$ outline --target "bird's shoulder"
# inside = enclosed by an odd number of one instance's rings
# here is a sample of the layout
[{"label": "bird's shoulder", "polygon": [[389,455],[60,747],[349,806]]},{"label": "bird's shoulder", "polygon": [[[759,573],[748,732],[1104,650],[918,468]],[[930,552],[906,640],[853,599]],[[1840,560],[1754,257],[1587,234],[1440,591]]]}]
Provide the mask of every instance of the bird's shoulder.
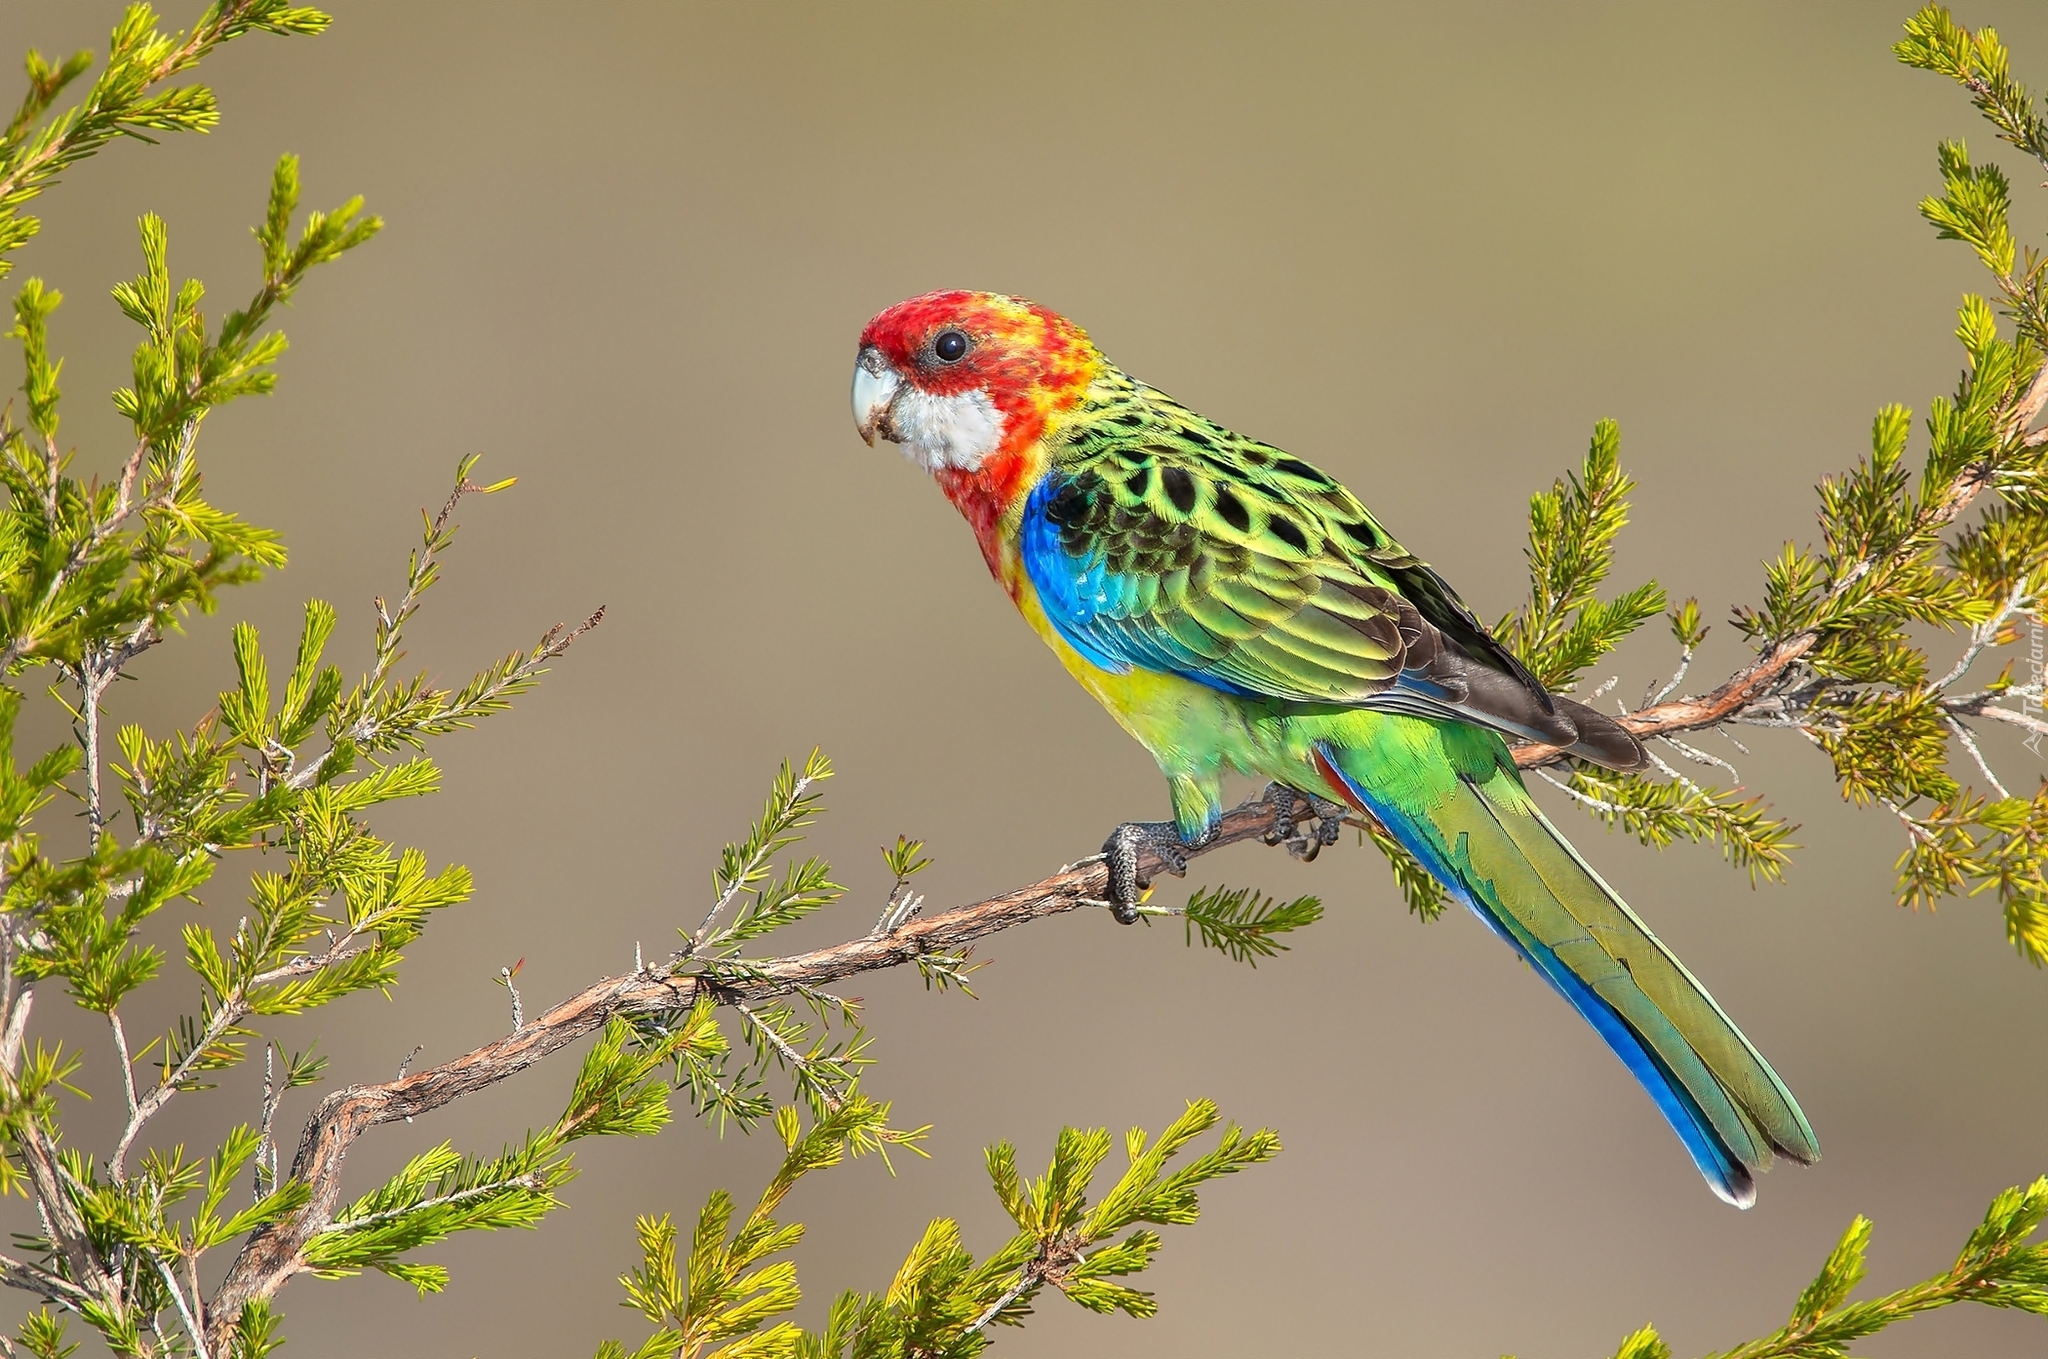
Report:
[{"label": "bird's shoulder", "polygon": [[1395,574],[1421,565],[1344,485],[1306,460],[1221,425],[1143,383],[1128,380],[1099,386],[1060,428],[1047,470],[1048,507],[1077,549],[1084,540],[1110,540],[1132,534],[1171,549],[1172,569],[1203,551],[1234,559],[1248,554],[1305,567],[1346,568],[1381,586],[1399,589]]},{"label": "bird's shoulder", "polygon": [[1608,717],[1551,694],[1475,616],[1441,575],[1396,542],[1348,489],[1317,467],[1274,446],[1245,437],[1122,375],[1097,386],[1048,433],[1046,471],[1026,498],[1018,529],[1022,561],[1056,627],[1085,657],[1112,668],[1131,665],[1187,675],[1234,693],[1285,701],[1360,704],[1475,722],[1619,769],[1641,768],[1645,757],[1635,738]]},{"label": "bird's shoulder", "polygon": [[[1315,623],[1315,611],[1339,610],[1377,646],[1390,628],[1404,638],[1402,665],[1421,668],[1463,656],[1510,678],[1512,688],[1548,716],[1553,700],[1517,658],[1497,640],[1437,571],[1402,546],[1348,488],[1309,462],[1215,422],[1154,389],[1118,374],[1115,382],[1100,383],[1059,431],[1038,496],[1040,542],[1076,564],[1093,563],[1111,577],[1186,579],[1171,596],[1221,595],[1280,631]],[[1152,590],[1131,589],[1131,604],[1152,604]],[[1377,684],[1378,665],[1362,666]]]}]

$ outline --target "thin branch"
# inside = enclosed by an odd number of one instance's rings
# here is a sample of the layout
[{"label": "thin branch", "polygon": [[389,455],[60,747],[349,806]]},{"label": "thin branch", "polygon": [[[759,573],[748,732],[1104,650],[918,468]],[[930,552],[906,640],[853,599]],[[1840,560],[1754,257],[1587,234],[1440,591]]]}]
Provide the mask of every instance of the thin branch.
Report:
[{"label": "thin branch", "polygon": [[160,1253],[152,1250],[146,1253],[155,1266],[170,1293],[193,1344],[197,1359],[209,1359],[205,1331],[197,1318],[176,1280],[175,1275]]},{"label": "thin branch", "polygon": [[[688,942],[690,951],[702,948],[710,935],[714,922],[733,903],[775,852],[774,836],[764,839],[754,855],[733,874],[724,891],[716,900]],[[797,777],[781,806],[783,812],[797,806],[817,780],[807,775]]]},{"label": "thin branch", "polygon": [[1572,799],[1601,813],[1616,816],[1624,815],[1626,809],[1617,804],[1592,796],[1572,787],[1542,767],[1537,767],[1533,770],[1539,777]]},{"label": "thin branch", "polygon": [[82,704],[81,709],[86,787],[86,809],[89,833],[96,844],[105,824],[102,807],[100,740],[100,701],[115,672],[109,670],[98,650],[87,650],[76,673]]},{"label": "thin branch", "polygon": [[131,1105],[131,1115],[109,1163],[110,1172],[117,1182],[125,1178],[125,1159],[146,1124],[179,1092],[184,1082],[208,1050],[249,1014],[248,993],[284,980],[312,974],[352,958],[364,950],[347,948],[354,939],[378,927],[382,919],[403,909],[394,905],[364,918],[320,954],[301,956],[250,978],[228,996],[222,998],[212,1018],[186,1057],[138,1102]]},{"label": "thin branch", "polygon": [[[37,1120],[29,1117],[25,1128],[13,1138],[41,1214],[45,1233],[64,1258],[74,1279],[98,1299],[118,1297],[118,1287],[101,1263],[76,1202],[60,1169],[55,1141]],[[8,1093],[13,1094],[10,1076]]]},{"label": "thin branch", "polygon": [[2014,725],[2035,734],[2048,734],[2048,720],[1989,703],[1967,709],[1955,708],[1948,710],[1954,712],[1967,711],[1972,715],[1981,716]]},{"label": "thin branch", "polygon": [[1009,1306],[1033,1287],[1048,1283],[1061,1288],[1076,1268],[1088,1258],[1081,1249],[1085,1241],[1075,1230],[1068,1230],[1049,1240],[1041,1242],[1037,1255],[1021,1267],[1018,1279],[967,1328],[966,1334],[976,1333],[991,1323]]},{"label": "thin branch", "polygon": [[258,1146],[253,1174],[253,1192],[259,1200],[275,1186],[278,1172],[276,1143],[273,1134],[274,1120],[283,1095],[283,1089],[275,1079],[276,1043],[266,1039],[264,1050],[265,1059],[263,1092]]},{"label": "thin branch", "polygon": [[[835,1113],[841,1109],[842,1100],[835,1081],[817,1073],[817,1064],[793,1047],[746,1003],[740,1001],[735,1007],[741,1012],[745,1021],[775,1049],[793,1074],[808,1072],[816,1085],[826,1106]],[[843,1012],[845,1003],[841,1000],[840,1005]]]},{"label": "thin branch", "polygon": [[117,1010],[110,1009],[107,1014],[112,1034],[119,1055],[123,1089],[127,1109],[131,1117],[138,1111],[138,1100],[133,1074],[133,1066],[123,1024]]},{"label": "thin branch", "polygon": [[0,1279],[15,1288],[40,1295],[50,1301],[74,1308],[92,1300],[91,1295],[76,1285],[41,1267],[0,1254]]},{"label": "thin branch", "polygon": [[1672,766],[1653,750],[1646,748],[1645,753],[1650,763],[1671,780],[1681,785],[1696,795],[1705,796],[1704,790],[1692,780]]},{"label": "thin branch", "polygon": [[119,1182],[125,1179],[125,1159],[144,1127],[176,1094],[203,1056],[235,1025],[249,1013],[241,990],[225,998],[185,1058],[137,1103],[108,1162],[110,1176]]},{"label": "thin branch", "polygon": [[[141,440],[124,466],[115,503],[104,518],[94,523],[90,532],[76,544],[66,559],[53,574],[37,603],[24,613],[24,617],[33,617],[54,600],[88,563],[93,555],[136,510],[146,507],[147,502],[138,503],[135,496],[136,485],[146,464],[150,442]],[[31,631],[25,630],[0,647],[0,670],[11,666],[35,646],[39,638]],[[196,423],[187,422],[184,437],[187,442],[196,428]]]},{"label": "thin branch", "polygon": [[431,586],[437,575],[438,550],[447,542],[445,535],[454,512],[463,498],[472,493],[482,492],[485,488],[469,479],[466,474],[461,476],[443,507],[430,523],[423,545],[411,560],[406,591],[395,610],[389,610],[381,598],[376,601],[378,621],[374,668],[368,689],[372,692],[380,690],[388,677],[391,667],[401,653],[398,649],[403,627],[420,606],[425,590]]},{"label": "thin branch", "polygon": [[1729,761],[1691,745],[1672,736],[1659,737],[1686,758],[1694,763],[1722,768],[1740,785],[1742,781],[1739,770]]},{"label": "thin branch", "polygon": [[[6,969],[6,980],[9,987],[20,986],[6,1019],[4,1033],[0,1033],[0,1076],[9,1087],[18,1071],[25,1043],[26,1029],[33,1003],[34,985],[20,983],[10,955]],[[13,951],[10,941],[9,954]]]},{"label": "thin branch", "polygon": [[1685,647],[1682,652],[1679,663],[1671,677],[1659,688],[1645,695],[1644,706],[1660,703],[1669,697],[1682,684],[1694,658],[1695,650],[1691,647]]},{"label": "thin branch", "polygon": [[1891,799],[1880,796],[1876,800],[1893,814],[1902,824],[1911,838],[1923,844],[1936,844],[1935,836],[1903,807]]},{"label": "thin branch", "polygon": [[984,1329],[1029,1288],[1040,1282],[1036,1269],[1037,1261],[1031,1261],[1021,1270],[1016,1281],[967,1327],[963,1335],[972,1335]]},{"label": "thin branch", "polygon": [[516,971],[514,966],[501,967],[498,982],[509,992],[511,1003],[512,1028],[515,1033],[524,1025],[523,1000],[513,981]]},{"label": "thin branch", "polygon": [[[0,174],[0,201],[19,201],[37,180],[55,172],[77,153],[89,154],[93,145],[113,138],[125,130],[117,123],[107,129],[101,99],[104,92],[96,85],[81,104],[71,111],[64,132],[30,154],[21,157],[6,174]],[[240,21],[249,6],[248,0],[230,1],[195,27],[182,43],[166,48],[160,61],[142,77],[135,88],[137,93],[191,67],[214,46],[223,40],[231,26]]]},{"label": "thin branch", "polygon": [[1973,626],[1969,643],[1949,672],[1932,684],[1931,688],[1944,691],[1964,675],[1982,652],[1993,642],[2011,616],[2033,597],[2029,580],[2023,576],[1995,614],[1983,623]]},{"label": "thin branch", "polygon": [[[577,625],[555,624],[545,632],[531,651],[475,692],[458,691],[453,695],[458,701],[435,711],[430,718],[436,730],[465,726],[501,708],[508,695],[518,693],[543,673],[548,662],[557,659],[604,620],[608,606],[601,606]],[[366,709],[345,735],[358,746],[367,746],[387,736],[391,728],[379,725]],[[335,751],[330,747],[282,782],[283,786],[299,791],[311,786]],[[384,680],[379,677],[374,685],[366,684],[359,692],[370,695],[378,693]],[[447,691],[434,691],[430,697],[449,698]],[[385,617],[379,600],[380,631]]]},{"label": "thin branch", "polygon": [[[1618,719],[1621,725],[1640,739],[1672,733],[1705,729],[1737,716],[1742,710],[1767,695],[1820,640],[1819,630],[1807,629],[1769,645],[1762,654],[1708,694],[1650,704]],[[1552,744],[1518,744],[1512,752],[1519,767],[1528,768],[1563,763],[1563,749]]]},{"label": "thin branch", "polygon": [[1954,716],[1945,714],[1945,720],[1950,729],[1968,752],[1986,779],[2002,800],[2011,796],[1992,770],[1970,730]]},{"label": "thin branch", "polygon": [[511,1189],[539,1192],[544,1186],[542,1176],[530,1173],[511,1177],[505,1180],[478,1185],[448,1194],[338,1222],[330,1222],[314,1235],[328,1235],[353,1231],[420,1212],[427,1209],[467,1202]]},{"label": "thin branch", "polygon": [[[100,1300],[119,1297],[117,1284],[101,1265],[82,1217],[60,1171],[56,1142],[33,1114],[29,1114],[13,1139],[30,1184],[45,1236],[64,1259],[75,1282],[65,1282],[33,1266],[19,1265],[0,1256],[0,1278],[61,1301],[75,1301],[77,1297]],[[0,1090],[11,1099],[17,1094],[16,1079],[34,990],[24,985],[16,998],[0,1048]],[[42,1284],[54,1282],[70,1292],[59,1296]],[[10,962],[7,979],[12,985],[15,977]]]}]

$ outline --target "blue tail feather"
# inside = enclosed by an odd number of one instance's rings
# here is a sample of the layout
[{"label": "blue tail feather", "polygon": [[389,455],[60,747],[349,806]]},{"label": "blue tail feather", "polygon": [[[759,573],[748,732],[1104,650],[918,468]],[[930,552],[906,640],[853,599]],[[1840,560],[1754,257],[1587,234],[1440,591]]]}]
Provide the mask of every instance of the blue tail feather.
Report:
[{"label": "blue tail feather", "polygon": [[1553,987],[1595,1030],[1641,1084],[1676,1133],[1703,1177],[1718,1196],[1740,1209],[1753,1205],[1756,1186],[1749,1169],[1723,1138],[1696,1097],[1618,1011],[1561,961],[1552,949],[1518,929],[1514,921],[1488,903],[1445,854],[1441,845],[1401,809],[1377,797],[1332,759],[1327,762],[1351,794],[1428,871]]}]

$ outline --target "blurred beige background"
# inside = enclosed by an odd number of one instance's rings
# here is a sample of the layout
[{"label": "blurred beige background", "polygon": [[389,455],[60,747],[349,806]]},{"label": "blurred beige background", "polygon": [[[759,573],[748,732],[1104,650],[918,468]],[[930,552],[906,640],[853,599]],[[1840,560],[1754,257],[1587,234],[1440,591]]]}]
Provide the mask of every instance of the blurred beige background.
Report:
[{"label": "blurred beige background", "polygon": [[[413,630],[412,660],[449,679],[602,602],[610,617],[516,713],[441,744],[446,793],[384,817],[392,834],[475,869],[480,891],[420,942],[394,999],[354,998],[317,1025],[336,1082],[387,1078],[415,1043],[441,1061],[506,1027],[496,968],[523,955],[530,1007],[617,970],[702,910],[714,848],[752,813],[777,759],[822,743],[842,769],[815,840],[855,891],[800,942],[865,931],[886,884],[875,846],[905,831],[931,841],[935,906],[1017,885],[1093,848],[1116,821],[1165,811],[1157,772],[1012,618],[950,507],[891,451],[860,446],[844,405],[855,334],[874,310],[933,286],[1016,290],[1077,317],[1118,362],[1210,414],[1328,466],[1492,618],[1520,597],[1525,498],[1578,458],[1595,418],[1617,416],[1640,491],[1618,574],[1699,596],[1711,619],[1759,593],[1759,559],[1812,530],[1813,481],[1858,456],[1875,407],[1948,391],[1961,360],[1948,332],[1976,265],[1917,219],[1941,136],[1992,139],[1957,91],[1888,55],[1909,5],[430,5],[341,0],[328,37],[243,40],[206,66],[226,109],[216,134],[113,148],[35,207],[47,224],[18,267],[61,286],[66,430],[89,466],[114,467],[124,438],[103,393],[124,379],[132,338],[105,291],[136,268],[134,217],[164,214],[176,270],[206,279],[216,313],[254,285],[252,223],[278,152],[303,154],[309,207],[363,193],[390,229],[300,295],[279,394],[217,415],[204,440],[214,497],[288,536],[293,565],[149,659],[111,701],[116,719],[189,724],[229,679],[226,626],[248,616],[283,650],[308,594],[342,607],[346,662],[366,655],[371,597],[397,588],[418,521],[466,451],[520,488],[470,508],[446,579]],[[1062,918],[991,941],[979,1002],[927,995],[913,975],[863,979],[881,1062],[870,1081],[908,1123],[935,1123],[931,1161],[851,1165],[799,1190],[807,1319],[840,1287],[881,1287],[931,1215],[957,1214],[978,1251],[1004,1236],[979,1149],[1008,1136],[1037,1164],[1061,1122],[1158,1127],[1196,1094],[1284,1135],[1280,1161],[1214,1189],[1200,1227],[1168,1231],[1155,1321],[1094,1318],[1053,1297],[1002,1354],[1598,1355],[1650,1318],[1684,1355],[1774,1328],[1852,1213],[1876,1218],[1871,1285],[1891,1288],[1944,1266],[1994,1191],[2048,1170],[2041,1050],[2048,980],[2013,956],[1986,901],[1915,915],[1890,904],[1896,826],[1845,806],[1804,741],[1756,732],[1742,772],[1805,828],[1790,884],[1754,892],[1707,847],[1653,854],[1565,809],[1563,824],[1777,1062],[1819,1129],[1827,1160],[1769,1177],[1751,1214],[1717,1203],[1645,1099],[1589,1031],[1467,917],[1410,921],[1372,853],[1347,846],[1308,869],[1248,846],[1202,861],[1194,878],[1323,893],[1329,919],[1256,973],[1096,916]],[[684,1116],[659,1139],[588,1146],[567,1207],[535,1232],[472,1237],[426,1253],[455,1271],[437,1300],[380,1277],[287,1289],[288,1354],[560,1355],[645,1329],[617,1305],[635,1211],[693,1212],[713,1186],[758,1187],[773,1149]],[[567,1059],[432,1118],[366,1137],[351,1166],[351,1193],[438,1139],[485,1151],[553,1113],[574,1071]],[[1876,1357],[2040,1354],[2038,1320],[1956,1310],[1865,1346]],[[114,3],[18,0],[0,15],[0,53],[103,45]],[[1958,17],[2003,28],[2025,79],[2048,85],[2048,14],[2016,0],[1969,0]],[[255,1115],[247,1074],[163,1120],[167,1140]],[[101,1033],[55,1002],[38,1015],[90,1046],[88,1131],[112,1116]],[[1674,659],[1655,629],[1608,668],[1635,695]],[[1721,625],[1694,675],[1711,680],[1745,654]],[[232,927],[237,876],[223,875],[209,912]],[[2032,756],[1994,739],[2011,779],[2034,779]]]}]

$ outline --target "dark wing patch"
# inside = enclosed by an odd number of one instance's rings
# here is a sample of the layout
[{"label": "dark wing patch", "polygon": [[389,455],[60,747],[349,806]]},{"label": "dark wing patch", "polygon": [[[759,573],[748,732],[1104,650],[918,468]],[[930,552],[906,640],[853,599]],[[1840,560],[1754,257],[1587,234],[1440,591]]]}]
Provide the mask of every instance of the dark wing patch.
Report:
[{"label": "dark wing patch", "polygon": [[1049,476],[1028,501],[1020,536],[1025,566],[1055,627],[1083,654],[1112,669],[1136,666],[1184,674],[1233,693],[1307,702],[1356,703],[1393,685],[1411,645],[1428,627],[1397,591],[1364,575],[1283,499],[1245,482],[1226,483],[1156,434],[1145,445],[1156,472],[1135,491],[1136,477],[1106,479],[1091,470],[1101,460]]},{"label": "dark wing patch", "polygon": [[1052,469],[1027,503],[1019,536],[1025,567],[1054,626],[1075,648],[1105,668],[1140,667],[1178,673],[1231,692],[1277,700],[1368,705],[1477,722],[1617,768],[1640,768],[1647,760],[1635,739],[1610,718],[1550,693],[1490,634],[1437,572],[1402,549],[1347,490],[1310,464],[1216,426],[1150,389],[1133,384],[1069,428]]}]

